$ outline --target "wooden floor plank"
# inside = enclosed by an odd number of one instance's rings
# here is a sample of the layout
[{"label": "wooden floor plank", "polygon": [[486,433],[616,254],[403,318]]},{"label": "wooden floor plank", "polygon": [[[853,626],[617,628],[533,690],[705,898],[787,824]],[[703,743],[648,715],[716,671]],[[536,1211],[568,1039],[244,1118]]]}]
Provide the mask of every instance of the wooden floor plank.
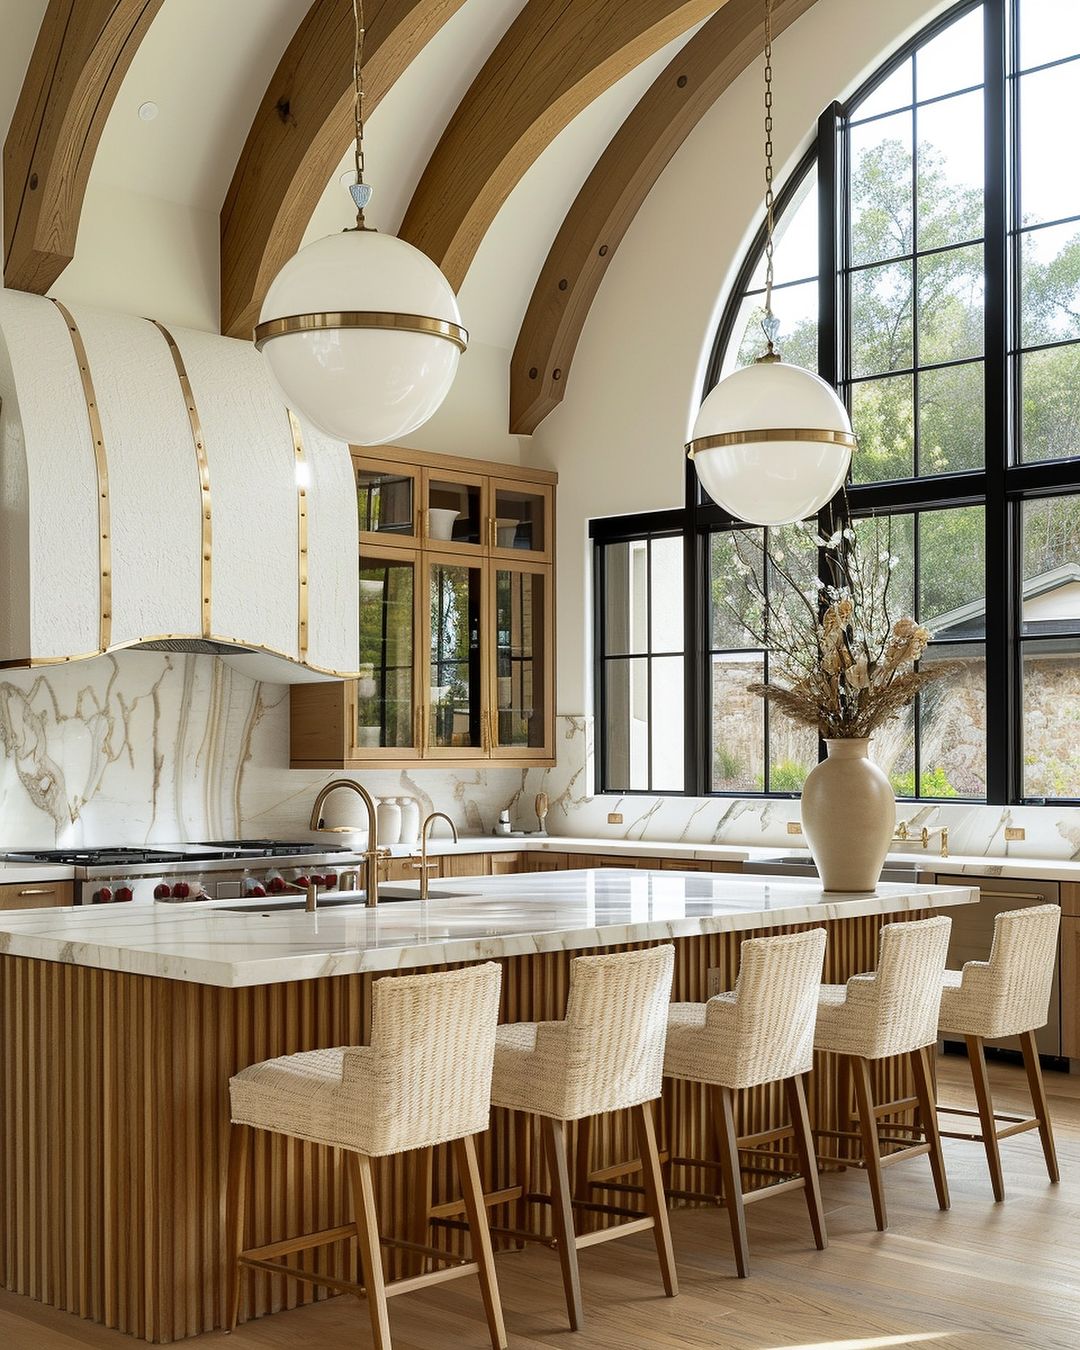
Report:
[{"label": "wooden floor plank", "polygon": [[[747,1211],[754,1271],[744,1282],[734,1276],[726,1215],[720,1210],[676,1211],[672,1223],[681,1293],[666,1300],[656,1280],[652,1237],[645,1233],[582,1253],[581,1276],[587,1319],[582,1333],[568,1333],[558,1260],[551,1251],[535,1248],[499,1255],[498,1272],[511,1350],[625,1350],[974,1350],[1075,1350],[1080,1338],[1080,1075],[1047,1074],[1047,1091],[1056,1128],[1063,1181],[1049,1184],[1037,1134],[1021,1135],[1001,1145],[1008,1199],[995,1205],[981,1145],[945,1141],[953,1210],[939,1212],[925,1159],[903,1164],[889,1174],[890,1230],[875,1231],[865,1177],[856,1170],[821,1178],[831,1246],[821,1253],[810,1242],[803,1198],[798,1191]],[[370,1345],[367,1318],[354,1299],[342,1298],[260,1319],[229,1337],[215,1333],[190,1342],[214,1350],[271,1350],[316,1345],[322,1350],[353,1350]],[[483,1350],[489,1343],[483,1307],[474,1281],[461,1281],[396,1301],[390,1311],[395,1350]],[[122,1350],[132,1339],[0,1291],[0,1343],[37,1350]],[[998,1110],[1026,1112],[1026,1080],[1021,1067],[991,1063],[990,1074]],[[964,1059],[947,1058],[939,1064],[940,1094],[952,1104],[973,1105],[971,1082]]]}]

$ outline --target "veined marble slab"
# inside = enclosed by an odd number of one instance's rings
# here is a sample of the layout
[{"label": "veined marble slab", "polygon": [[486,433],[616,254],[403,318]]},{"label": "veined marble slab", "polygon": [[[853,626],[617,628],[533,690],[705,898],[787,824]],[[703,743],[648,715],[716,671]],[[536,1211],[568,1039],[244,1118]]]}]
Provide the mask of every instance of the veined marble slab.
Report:
[{"label": "veined marble slab", "polygon": [[824,896],[820,885],[810,881],[625,869],[598,869],[491,878],[452,878],[433,886],[454,898],[325,909],[318,912],[261,910],[238,913],[223,904],[88,907],[0,914],[0,953],[219,986],[239,987],[372,971],[398,970],[439,964],[786,925],[877,914],[888,915],[974,903],[979,897],[976,888],[882,884],[873,894]]}]

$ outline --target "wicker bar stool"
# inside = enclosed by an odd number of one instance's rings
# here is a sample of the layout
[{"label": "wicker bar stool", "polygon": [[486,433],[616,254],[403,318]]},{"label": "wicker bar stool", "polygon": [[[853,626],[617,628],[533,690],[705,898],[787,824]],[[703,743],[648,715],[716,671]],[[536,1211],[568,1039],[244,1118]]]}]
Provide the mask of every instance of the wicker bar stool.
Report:
[{"label": "wicker bar stool", "polygon": [[[245,1068],[230,1080],[232,1121],[227,1202],[227,1233],[235,1254],[227,1274],[227,1325],[234,1330],[238,1320],[242,1269],[265,1270],[367,1297],[375,1350],[386,1350],[391,1344],[386,1298],[447,1279],[476,1273],[479,1280],[493,1348],[503,1350],[507,1345],[473,1135],[487,1129],[501,977],[499,965],[489,963],[449,972],[379,979],[373,983],[371,1042],[366,1046],[316,1050],[277,1058]],[[243,1246],[245,1178],[252,1129],[265,1130],[345,1150],[356,1223],[245,1250]],[[448,1267],[386,1284],[379,1243],[415,1251],[413,1243],[379,1238],[373,1159],[452,1140],[465,1201],[474,1260],[426,1247],[421,1254]],[[279,1263],[283,1256],[356,1237],[364,1284],[360,1285]]]},{"label": "wicker bar stool", "polygon": [[[1003,1201],[1005,1192],[999,1145],[1001,1139],[1038,1128],[1049,1178],[1055,1184],[1060,1177],[1035,1033],[1047,1020],[1054,973],[1057,965],[1060,908],[1056,903],[998,913],[988,961],[967,962],[961,971],[945,970],[939,1021],[940,1033],[964,1035],[977,1103],[977,1111],[940,1107],[941,1114],[979,1117],[980,1133],[941,1131],[945,1137],[979,1141],[984,1144],[995,1201]],[[1019,1037],[1035,1115],[1028,1118],[995,1114],[984,1054],[984,1040]]]},{"label": "wicker bar stool", "polygon": [[[518,1112],[523,1127],[529,1116],[539,1117],[551,1187],[550,1196],[529,1191],[526,1161],[530,1152],[526,1129],[519,1129],[517,1166],[522,1189],[514,1238],[552,1244],[552,1238],[529,1231],[525,1226],[529,1203],[550,1203],[554,1243],[559,1253],[570,1327],[576,1331],[584,1323],[577,1253],[582,1248],[633,1232],[652,1229],[666,1295],[677,1295],[677,1282],[651,1104],[661,1093],[666,1021],[674,968],[674,947],[667,945],[631,952],[577,958],[571,962],[567,1012],[565,1021],[501,1025],[497,1032],[492,1090],[492,1104]],[[632,1111],[644,1182],[645,1211],[626,1209],[572,1197],[567,1156],[567,1123],[626,1108]],[[626,1222],[585,1234],[575,1233],[573,1207],[622,1217]]]},{"label": "wicker bar stool", "polygon": [[[878,970],[853,976],[843,985],[821,985],[814,1049],[842,1056],[840,1111],[847,1111],[847,1079],[853,1077],[859,1130],[818,1130],[819,1135],[862,1140],[862,1157],[818,1155],[822,1161],[863,1167],[867,1171],[877,1228],[883,1231],[887,1226],[882,1168],[913,1156],[928,1154],[940,1209],[949,1209],[949,1196],[936,1112],[936,1093],[931,1052],[936,1043],[942,980],[951,926],[950,917],[940,917],[885,925],[881,930]],[[910,1057],[917,1099],[874,1104],[870,1062],[901,1055]],[[878,1119],[899,1113],[915,1104],[918,1124],[888,1123],[886,1136],[879,1135]],[[894,1151],[882,1154],[881,1143],[898,1146]],[[915,1143],[902,1136],[910,1135],[924,1136]]]},{"label": "wicker bar stool", "polygon": [[[674,1165],[717,1168],[722,1175],[723,1201],[728,1211],[738,1276],[748,1276],[749,1252],[745,1219],[745,1203],[803,1187],[815,1244],[821,1250],[827,1243],[816,1159],[802,1076],[812,1068],[814,1031],[826,942],[825,929],[814,929],[793,934],[745,940],[740,947],[740,966],[734,990],[709,999],[707,1003],[672,1003],[669,1008],[664,1075],[709,1085],[720,1160],[671,1158]],[[762,1171],[785,1179],[743,1195],[740,1153],[775,1161],[789,1156],[762,1148],[787,1132],[770,1131],[767,1136],[736,1137],[735,1104],[737,1091],[772,1082],[783,1082],[789,1110],[798,1173]],[[717,1199],[712,1195],[678,1191],[683,1198]]]}]

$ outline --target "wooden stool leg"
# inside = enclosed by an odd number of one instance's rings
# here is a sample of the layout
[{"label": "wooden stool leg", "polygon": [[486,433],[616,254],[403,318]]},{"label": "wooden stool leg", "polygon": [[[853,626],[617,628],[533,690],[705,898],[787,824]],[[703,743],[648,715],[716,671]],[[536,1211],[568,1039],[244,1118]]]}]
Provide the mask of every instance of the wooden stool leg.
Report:
[{"label": "wooden stool leg", "polygon": [[965,1040],[976,1099],[981,1130],[995,1201],[1000,1202],[1004,1200],[1005,1190],[996,1122],[994,1116],[989,1079],[984,1054],[983,1037],[966,1035]]},{"label": "wooden stool leg", "polygon": [[869,1060],[858,1056],[849,1056],[862,1140],[864,1161],[868,1177],[876,1224],[879,1231],[887,1229],[887,1214],[885,1202],[880,1148],[874,1106],[874,1100]]},{"label": "wooden stool leg", "polygon": [[241,1270],[239,1258],[244,1246],[246,1179],[251,1131],[251,1127],[233,1124],[230,1134],[226,1202],[226,1270],[224,1326],[230,1331],[234,1331],[238,1323],[241,1297]]},{"label": "wooden stool leg", "polygon": [[643,1175],[646,1208],[654,1222],[653,1232],[665,1291],[669,1297],[674,1297],[679,1291],[668,1217],[668,1213],[656,1137],[652,1102],[636,1105],[632,1110]]},{"label": "wooden stool leg", "polygon": [[[852,1084],[851,1067],[849,1057],[845,1055],[835,1056],[837,1064],[837,1120],[836,1127],[838,1131],[850,1131],[853,1127],[853,1118],[851,1106]],[[838,1141],[837,1154],[842,1157],[852,1158],[852,1143],[850,1139],[841,1137]]]},{"label": "wooden stool leg", "polygon": [[[434,1149],[429,1147],[417,1151],[412,1163],[410,1180],[413,1190],[410,1206],[410,1241],[427,1247],[431,1242],[431,1215],[434,1160]],[[429,1267],[429,1258],[421,1254],[417,1254],[409,1259],[414,1273],[425,1273]]]},{"label": "wooden stool leg", "polygon": [[937,1117],[936,1096],[932,1063],[930,1058],[932,1047],[923,1047],[911,1053],[911,1059],[925,1137],[930,1146],[930,1162],[940,1210],[949,1210],[950,1203],[941,1138]]},{"label": "wooden stool leg", "polygon": [[1039,1132],[1049,1178],[1054,1183],[1059,1182],[1059,1171],[1044,1081],[1034,1032],[1030,1031],[1021,1035],[1020,1039],[1028,1082],[1036,1116],[1039,1122]]},{"label": "wooden stool leg", "polygon": [[801,1075],[786,1079],[784,1084],[800,1169],[805,1181],[805,1197],[816,1248],[822,1251],[827,1245],[827,1241],[818,1167],[806,1101],[804,1084]]},{"label": "wooden stool leg", "polygon": [[574,1199],[586,1201],[591,1198],[591,1188],[589,1182],[589,1170],[592,1128],[592,1117],[587,1117],[577,1121],[574,1160]]},{"label": "wooden stool leg", "polygon": [[493,1350],[506,1350],[507,1340],[497,1282],[491,1237],[477,1157],[475,1139],[470,1135],[453,1142],[455,1160],[462,1186],[473,1256],[478,1265],[478,1276]]},{"label": "wooden stool leg", "polygon": [[737,1272],[740,1278],[747,1278],[749,1270],[749,1252],[734,1110],[734,1094],[731,1088],[715,1087],[712,1092],[718,1132],[719,1152],[725,1204],[728,1210]]},{"label": "wooden stool leg", "polygon": [[350,1152],[346,1156],[354,1206],[363,1281],[371,1324],[374,1350],[390,1350],[391,1342],[375,1200],[375,1186],[371,1157]]},{"label": "wooden stool leg", "polygon": [[541,1123],[545,1153],[550,1178],[552,1221],[562,1269],[568,1316],[571,1330],[579,1330],[584,1322],[571,1198],[566,1139],[566,1122],[542,1116]]},{"label": "wooden stool leg", "polygon": [[[528,1195],[532,1188],[531,1166],[532,1152],[531,1118],[527,1112],[516,1110],[513,1114],[514,1148],[514,1161],[517,1184],[520,1188],[520,1195],[514,1203],[515,1211],[515,1226],[521,1231],[529,1231],[530,1209]],[[514,1245],[520,1250],[526,1245],[524,1240],[517,1240]]]}]

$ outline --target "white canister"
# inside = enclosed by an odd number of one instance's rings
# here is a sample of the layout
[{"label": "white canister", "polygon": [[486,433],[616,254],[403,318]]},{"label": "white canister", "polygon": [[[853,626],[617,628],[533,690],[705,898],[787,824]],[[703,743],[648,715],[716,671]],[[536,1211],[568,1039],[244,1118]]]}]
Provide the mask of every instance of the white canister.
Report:
[{"label": "white canister", "polygon": [[396,844],[400,841],[402,828],[402,811],[398,802],[391,798],[381,798],[377,806],[377,826],[380,845],[388,846]]},{"label": "white canister", "polygon": [[401,826],[399,842],[406,845],[412,845],[418,842],[420,830],[420,804],[415,798],[403,797],[398,799],[401,812]]}]

